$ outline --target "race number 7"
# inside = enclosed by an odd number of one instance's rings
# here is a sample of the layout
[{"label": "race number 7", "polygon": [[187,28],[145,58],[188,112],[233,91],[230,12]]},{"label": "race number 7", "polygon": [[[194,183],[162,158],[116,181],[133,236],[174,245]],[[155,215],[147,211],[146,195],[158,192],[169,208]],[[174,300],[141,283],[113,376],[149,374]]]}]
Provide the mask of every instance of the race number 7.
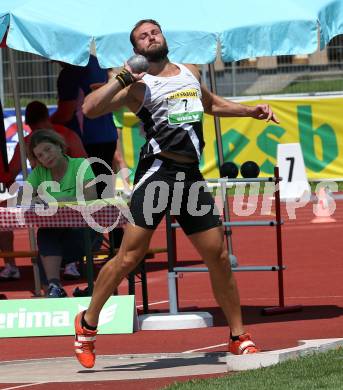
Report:
[{"label": "race number 7", "polygon": [[294,166],[295,158],[293,157],[286,157],[285,159],[290,162],[290,165],[288,175],[288,180],[286,181],[291,182],[293,177]]}]

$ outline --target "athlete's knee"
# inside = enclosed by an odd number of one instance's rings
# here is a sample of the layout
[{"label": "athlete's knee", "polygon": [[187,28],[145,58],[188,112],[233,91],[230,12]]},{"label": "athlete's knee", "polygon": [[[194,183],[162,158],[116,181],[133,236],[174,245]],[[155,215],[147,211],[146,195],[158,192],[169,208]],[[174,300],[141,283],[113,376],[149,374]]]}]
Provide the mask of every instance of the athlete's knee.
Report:
[{"label": "athlete's knee", "polygon": [[142,259],[143,257],[140,253],[136,252],[128,252],[123,254],[116,259],[117,263],[117,269],[118,267],[120,273],[125,275],[129,273],[134,269],[136,268],[136,267]]},{"label": "athlete's knee", "polygon": [[226,255],[227,257],[227,250],[223,242],[218,242],[217,240],[210,244],[211,246],[210,250],[212,254],[213,259],[217,261],[223,261],[225,257]]},{"label": "athlete's knee", "polygon": [[224,263],[228,262],[229,257],[228,256],[228,250],[224,247],[223,246],[220,250],[219,259],[220,262]]},{"label": "athlete's knee", "polygon": [[228,261],[228,252],[224,245],[212,244],[211,247],[208,252],[210,254],[207,259],[207,262],[215,266],[219,266],[217,265],[224,266]]},{"label": "athlete's knee", "polygon": [[230,268],[229,265],[229,258],[227,249],[224,246],[218,249],[217,261],[220,266],[224,268]]}]

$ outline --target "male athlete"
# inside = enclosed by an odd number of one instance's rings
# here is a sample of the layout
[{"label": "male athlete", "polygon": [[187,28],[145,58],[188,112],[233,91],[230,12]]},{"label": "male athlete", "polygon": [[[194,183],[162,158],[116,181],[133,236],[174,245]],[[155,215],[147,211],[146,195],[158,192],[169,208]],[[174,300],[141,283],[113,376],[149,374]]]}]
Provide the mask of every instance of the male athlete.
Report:
[{"label": "male athlete", "polygon": [[107,300],[126,275],[135,268],[144,256],[147,250],[154,231],[165,214],[166,209],[170,209],[188,237],[203,259],[208,268],[214,296],[224,312],[230,328],[229,351],[235,354],[255,353],[259,351],[248,333],[244,332],[238,289],[231,269],[227,251],[224,244],[222,223],[215,208],[214,202],[204,183],[204,179],[199,170],[199,163],[204,145],[202,122],[203,113],[227,117],[250,117],[279,123],[268,104],[249,106],[231,102],[211,93],[201,84],[197,66],[171,63],[168,58],[168,47],[159,24],[153,20],[140,20],[132,31],[130,37],[135,53],[144,55],[150,64],[147,73],[135,74],[127,64],[122,71],[107,83],[86,97],[83,107],[85,115],[92,118],[115,111],[125,105],[143,121],[147,141],[141,150],[140,159],[135,176],[135,185],[131,201],[130,210],[135,223],[126,226],[122,244],[116,256],[105,265],[99,274],[89,308],[85,311],[78,314],[75,319],[75,352],[79,361],[84,367],[91,368],[95,362],[94,345],[100,311]]}]

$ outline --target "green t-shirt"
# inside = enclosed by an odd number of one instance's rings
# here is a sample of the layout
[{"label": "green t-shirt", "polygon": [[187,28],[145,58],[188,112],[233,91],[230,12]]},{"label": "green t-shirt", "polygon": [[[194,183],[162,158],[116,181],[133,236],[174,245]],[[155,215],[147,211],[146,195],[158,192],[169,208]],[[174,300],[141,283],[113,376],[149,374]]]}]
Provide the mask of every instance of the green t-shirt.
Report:
[{"label": "green t-shirt", "polygon": [[[51,186],[46,185],[45,191],[56,199],[68,197],[76,197],[76,193],[77,185],[82,192],[84,182],[89,181],[95,178],[95,176],[90,165],[86,159],[82,158],[73,158],[66,156],[68,162],[68,166],[65,174],[59,182],[60,187],[60,191],[56,192],[52,190]],[[27,179],[27,182],[31,184],[33,188],[37,190],[40,184],[49,181],[53,181],[51,174],[51,170],[41,166],[38,166],[32,170]],[[79,169],[82,163],[82,169]]]}]

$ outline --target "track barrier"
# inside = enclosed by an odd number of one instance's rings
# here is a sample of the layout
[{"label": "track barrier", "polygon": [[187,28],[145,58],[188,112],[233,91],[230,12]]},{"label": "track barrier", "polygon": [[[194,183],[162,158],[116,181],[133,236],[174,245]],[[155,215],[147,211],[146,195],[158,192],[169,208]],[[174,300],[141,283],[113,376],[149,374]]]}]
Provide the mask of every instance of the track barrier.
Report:
[{"label": "track barrier", "polygon": [[[286,268],[283,263],[282,242],[282,225],[280,199],[279,184],[282,179],[279,175],[279,169],[275,166],[274,173],[274,177],[247,179],[233,179],[223,178],[210,180],[209,182],[216,181],[225,188],[224,196],[226,196],[226,183],[272,182],[275,183],[275,210],[276,214],[274,220],[236,221],[232,222],[224,220],[223,224],[225,228],[240,227],[274,227],[276,234],[276,264],[261,266],[232,266],[232,271],[237,272],[243,272],[270,271],[277,272],[278,280],[278,295],[279,305],[275,307],[270,307],[262,309],[262,314],[268,315],[302,311],[302,305],[285,306],[283,273]],[[166,218],[167,249],[168,259],[168,280],[169,302],[169,313],[173,315],[178,314],[178,281],[179,273],[194,272],[208,272],[207,267],[177,267],[177,261],[176,238],[176,230],[181,226],[174,221],[168,212]]]}]

